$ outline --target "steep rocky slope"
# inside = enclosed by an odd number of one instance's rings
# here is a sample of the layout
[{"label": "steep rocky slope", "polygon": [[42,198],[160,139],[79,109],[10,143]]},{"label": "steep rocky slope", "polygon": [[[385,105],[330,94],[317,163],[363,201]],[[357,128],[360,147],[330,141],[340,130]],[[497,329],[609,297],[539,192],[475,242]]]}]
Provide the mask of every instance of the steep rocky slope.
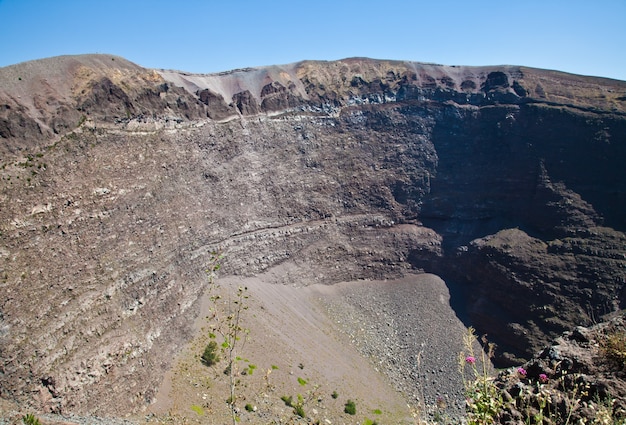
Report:
[{"label": "steep rocky slope", "polygon": [[363,59],[328,62],[309,62],[207,75],[143,69],[116,56],[57,57],[0,69],[1,207],[0,283],[4,296],[0,305],[1,396],[55,411],[99,412],[136,411],[152,401],[160,381],[174,354],[191,338],[191,326],[205,283],[204,267],[213,248],[225,250],[224,274],[250,276],[267,271],[272,283],[304,284],[401,277],[408,272],[427,271],[440,275],[452,286],[452,303],[459,316],[498,343],[501,364],[522,361],[563,330],[624,307],[626,272],[626,178],[622,165],[626,159],[626,83],[521,67],[456,67]]},{"label": "steep rocky slope", "polygon": [[526,423],[542,416],[553,423],[577,422],[582,423],[623,423],[626,416],[626,390],[624,378],[625,358],[624,346],[626,331],[623,312],[589,328],[580,326],[571,331],[565,333],[537,354],[529,361],[521,366],[525,372],[521,374],[514,368],[502,371],[494,381],[504,396],[505,403],[504,408],[495,423]]}]

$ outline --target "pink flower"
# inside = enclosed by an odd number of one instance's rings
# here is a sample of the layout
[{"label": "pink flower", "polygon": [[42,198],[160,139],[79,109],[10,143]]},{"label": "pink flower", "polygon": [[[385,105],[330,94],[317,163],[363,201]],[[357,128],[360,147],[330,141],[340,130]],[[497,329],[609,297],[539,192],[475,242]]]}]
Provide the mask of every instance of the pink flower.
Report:
[{"label": "pink flower", "polygon": [[517,370],[518,374],[519,374],[524,377],[526,376],[527,372],[523,367],[519,367]]},{"label": "pink flower", "polygon": [[548,376],[546,374],[542,373],[539,376],[539,381],[543,383],[547,382],[548,380]]},{"label": "pink flower", "polygon": [[471,356],[467,356],[465,359],[466,363],[474,365],[476,361],[475,357]]}]

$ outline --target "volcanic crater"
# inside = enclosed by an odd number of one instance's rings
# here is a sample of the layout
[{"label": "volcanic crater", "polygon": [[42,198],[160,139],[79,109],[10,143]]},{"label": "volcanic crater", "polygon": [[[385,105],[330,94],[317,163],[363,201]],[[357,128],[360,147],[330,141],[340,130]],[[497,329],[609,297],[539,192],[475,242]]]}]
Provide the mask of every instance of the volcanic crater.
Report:
[{"label": "volcanic crater", "polygon": [[[253,412],[241,410],[242,420],[254,423],[296,419],[280,396],[302,394],[312,419],[352,421],[343,411],[344,396],[357,400],[359,423],[376,414],[398,423],[411,420],[412,406],[441,406],[454,415],[463,411],[462,384],[456,365],[466,327],[473,326],[497,345],[495,366],[511,366],[529,359],[558,335],[579,325],[588,325],[624,308],[626,273],[626,82],[516,66],[466,67],[354,58],[330,62],[312,61],[204,75],[143,68],[115,55],[84,55],[51,58],[0,68],[0,288],[0,394],[5,412],[29,410],[65,415],[176,417],[218,423],[229,418],[222,372],[199,363],[214,309],[229,306],[211,303],[209,293],[218,290],[226,300],[240,285],[249,289],[249,307],[243,320],[251,335],[241,355],[260,370],[242,377],[241,403],[258,406]],[[205,269],[216,249],[224,254],[218,278],[211,286]]]}]

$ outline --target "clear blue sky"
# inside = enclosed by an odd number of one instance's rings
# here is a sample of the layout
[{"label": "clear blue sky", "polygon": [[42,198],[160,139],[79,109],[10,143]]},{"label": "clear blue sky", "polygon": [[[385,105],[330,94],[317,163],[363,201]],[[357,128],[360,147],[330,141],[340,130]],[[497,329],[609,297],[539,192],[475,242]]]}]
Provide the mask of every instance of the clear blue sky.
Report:
[{"label": "clear blue sky", "polygon": [[626,0],[468,0],[331,0],[308,1],[258,0],[106,0],[0,0],[0,66],[62,54],[107,53],[122,56],[144,67],[174,69],[200,73],[216,72],[243,67],[290,63],[306,59],[332,60],[355,56],[428,62],[450,65],[523,65],[626,80]]}]

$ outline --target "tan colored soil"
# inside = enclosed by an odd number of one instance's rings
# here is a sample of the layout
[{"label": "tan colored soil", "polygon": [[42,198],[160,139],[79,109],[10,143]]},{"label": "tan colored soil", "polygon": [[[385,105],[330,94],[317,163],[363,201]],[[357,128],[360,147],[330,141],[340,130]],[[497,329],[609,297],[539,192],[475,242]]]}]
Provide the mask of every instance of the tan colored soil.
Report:
[{"label": "tan colored soil", "polygon": [[[237,354],[244,359],[236,363],[239,373],[251,364],[257,366],[252,374],[239,375],[240,384],[236,387],[238,414],[241,423],[296,423],[302,420],[281,400],[281,396],[292,396],[295,402],[301,395],[304,411],[309,418],[320,423],[363,423],[367,418],[380,423],[413,423],[413,414],[420,406],[409,407],[406,400],[415,400],[398,391],[399,383],[390,381],[389,374],[383,373],[382,359],[368,358],[360,348],[368,342],[351,335],[345,323],[358,315],[347,299],[350,291],[360,291],[375,303],[392,289],[405,290],[408,285],[432,294],[432,299],[422,299],[427,305],[438,304],[447,312],[436,320],[447,323],[454,319],[453,326],[446,325],[444,332],[452,328],[462,336],[462,328],[449,306],[449,296],[443,282],[434,275],[413,275],[397,281],[373,282],[368,281],[348,282],[330,286],[318,284],[304,287],[268,283],[267,276],[240,279],[233,277],[219,279],[219,291],[223,297],[218,308],[222,308],[238,287],[246,287],[249,297],[245,302],[250,308],[243,313],[243,327],[249,330],[249,336]],[[199,357],[209,340],[208,336],[214,304],[207,293],[203,299],[201,319],[196,322],[197,336],[180,355],[173,368],[166,376],[154,404],[149,409],[155,421],[173,420],[194,423],[228,423],[230,411],[226,402],[229,392],[224,360],[210,368],[201,364]],[[351,416],[342,412],[348,398],[356,402],[357,415]],[[364,328],[367,323],[353,323],[355,327]],[[248,404],[256,411],[248,412],[243,407]],[[334,391],[339,395],[336,399],[331,396]],[[405,314],[402,307],[398,317]]]}]

